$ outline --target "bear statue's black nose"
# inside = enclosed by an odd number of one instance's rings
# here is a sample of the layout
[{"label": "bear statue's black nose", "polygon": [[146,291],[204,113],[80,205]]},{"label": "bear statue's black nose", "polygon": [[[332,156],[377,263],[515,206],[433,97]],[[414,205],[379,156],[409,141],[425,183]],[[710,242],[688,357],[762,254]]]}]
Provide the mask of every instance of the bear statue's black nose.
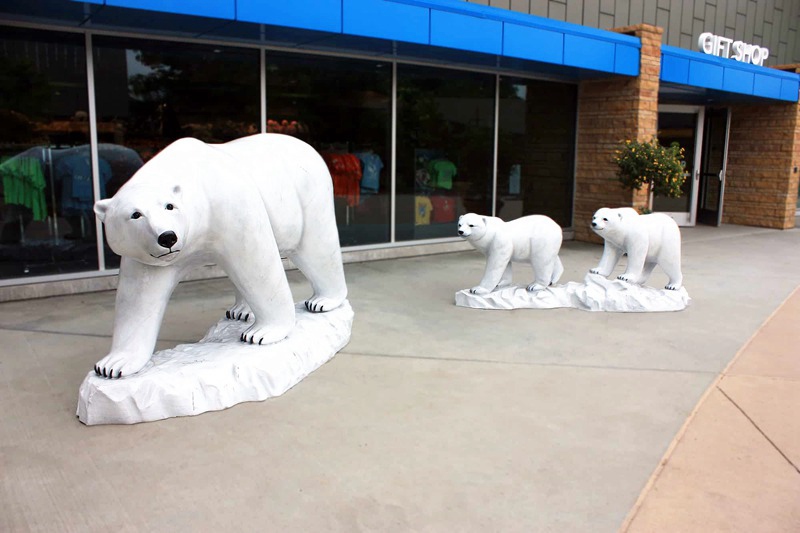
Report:
[{"label": "bear statue's black nose", "polygon": [[176,234],[172,231],[167,231],[160,234],[157,240],[158,244],[163,247],[169,249],[176,243],[178,239]]},{"label": "bear statue's black nose", "polygon": [[592,223],[592,227],[596,227],[597,225],[597,223],[593,221]]},{"label": "bear statue's black nose", "polygon": [[459,230],[458,233],[459,235],[463,235],[464,231],[463,233],[463,230]]}]

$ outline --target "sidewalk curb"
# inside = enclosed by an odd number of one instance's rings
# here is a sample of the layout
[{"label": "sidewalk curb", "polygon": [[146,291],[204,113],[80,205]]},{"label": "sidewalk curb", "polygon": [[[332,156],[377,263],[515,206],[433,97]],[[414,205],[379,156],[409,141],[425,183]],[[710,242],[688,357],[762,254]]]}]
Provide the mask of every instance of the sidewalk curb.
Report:
[{"label": "sidewalk curb", "polygon": [[720,382],[724,379],[731,368],[748,348],[763,329],[787,304],[800,290],[798,285],[759,326],[756,330],[737,352],[731,360],[704,392],[668,447],[659,463],[642,489],[639,496],[620,527],[618,533],[624,533],[628,531],[665,467],[669,462],[676,448],[683,438],[688,428],[693,421],[697,413],[703,405],[710,394],[717,389]]}]

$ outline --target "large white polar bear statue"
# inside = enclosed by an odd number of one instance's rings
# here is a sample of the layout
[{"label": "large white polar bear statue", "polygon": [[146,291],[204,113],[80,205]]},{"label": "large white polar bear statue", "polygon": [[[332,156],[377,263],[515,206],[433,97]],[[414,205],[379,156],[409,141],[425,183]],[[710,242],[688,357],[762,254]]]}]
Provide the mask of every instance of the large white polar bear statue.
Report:
[{"label": "large white polar bear statue", "polygon": [[656,265],[660,266],[669,278],[666,289],[677,290],[682,287],[681,256],[681,234],[678,226],[672,218],[662,213],[654,213],[642,215],[632,208],[601,208],[594,214],[591,225],[593,231],[604,239],[604,249],[599,265],[589,272],[606,277],[613,271],[623,254],[627,254],[627,266],[625,272],[617,277],[621,280],[637,284],[645,284]]},{"label": "large white polar bear statue", "polygon": [[255,321],[240,337],[245,343],[270,344],[286,338],[295,323],[294,302],[282,264],[282,256],[288,256],[310,281],[314,294],[304,303],[311,312],[329,311],[343,304],[347,293],[333,203],[332,181],[325,162],[311,146],[293,137],[277,134],[258,134],[222,144],[208,144],[193,138],[178,139],[148,162],[110,199],[97,201],[94,212],[104,222],[108,242],[112,250],[122,257],[116,301],[111,352],[94,366],[97,374],[114,379],[140,371],[151,358],[167,303],[175,286],[189,269],[212,261],[222,266],[236,288],[236,303],[226,313],[227,318],[247,320],[251,312]]},{"label": "large white polar bear statue", "polygon": [[532,215],[506,222],[499,218],[470,213],[460,216],[458,222],[458,234],[487,257],[485,272],[479,285],[469,290],[473,294],[487,294],[497,288],[510,285],[512,281],[512,262],[528,262],[534,270],[535,281],[526,287],[531,292],[541,290],[558,281],[563,272],[563,266],[558,255],[563,239],[562,228],[554,221],[545,215]]}]

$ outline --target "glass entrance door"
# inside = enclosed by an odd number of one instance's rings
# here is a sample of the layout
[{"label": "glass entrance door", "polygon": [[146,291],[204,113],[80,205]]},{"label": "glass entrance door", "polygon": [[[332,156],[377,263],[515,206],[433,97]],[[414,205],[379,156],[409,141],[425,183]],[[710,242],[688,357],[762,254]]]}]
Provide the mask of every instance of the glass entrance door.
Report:
[{"label": "glass entrance door", "polygon": [[681,226],[695,226],[697,208],[698,181],[694,170],[700,167],[704,122],[704,108],[692,106],[666,105],[659,107],[658,122],[658,138],[661,145],[668,146],[676,142],[684,149],[685,171],[687,177],[682,189],[684,194],[679,198],[671,198],[657,197],[653,198],[653,210],[667,214],[673,218]]},{"label": "glass entrance door", "polygon": [[699,172],[699,191],[697,217],[699,223],[717,226],[721,223],[723,195],[724,191],[727,154],[727,144],[729,125],[729,109],[708,109],[705,114],[702,156]]}]

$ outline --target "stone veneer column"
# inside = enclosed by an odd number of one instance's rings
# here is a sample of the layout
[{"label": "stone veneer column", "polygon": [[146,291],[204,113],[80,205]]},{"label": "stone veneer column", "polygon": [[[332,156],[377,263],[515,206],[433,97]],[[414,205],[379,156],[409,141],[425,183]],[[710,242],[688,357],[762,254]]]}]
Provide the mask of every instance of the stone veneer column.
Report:
[{"label": "stone veneer column", "polygon": [[642,45],[639,77],[621,77],[582,81],[579,86],[578,105],[575,186],[573,221],[576,240],[596,242],[602,242],[589,228],[592,215],[599,207],[646,206],[648,202],[646,191],[630,191],[623,189],[618,180],[612,158],[620,142],[629,139],[648,140],[657,134],[658,100],[660,69],[662,28],[644,24],[612,30],[640,37]]},{"label": "stone veneer column", "polygon": [[[794,228],[797,197],[800,160],[800,107],[798,103],[778,102],[772,104],[732,105],[725,189],[723,199],[723,223],[729,223],[783,229]],[[800,71],[798,64],[788,67],[777,67],[785,70]]]}]

